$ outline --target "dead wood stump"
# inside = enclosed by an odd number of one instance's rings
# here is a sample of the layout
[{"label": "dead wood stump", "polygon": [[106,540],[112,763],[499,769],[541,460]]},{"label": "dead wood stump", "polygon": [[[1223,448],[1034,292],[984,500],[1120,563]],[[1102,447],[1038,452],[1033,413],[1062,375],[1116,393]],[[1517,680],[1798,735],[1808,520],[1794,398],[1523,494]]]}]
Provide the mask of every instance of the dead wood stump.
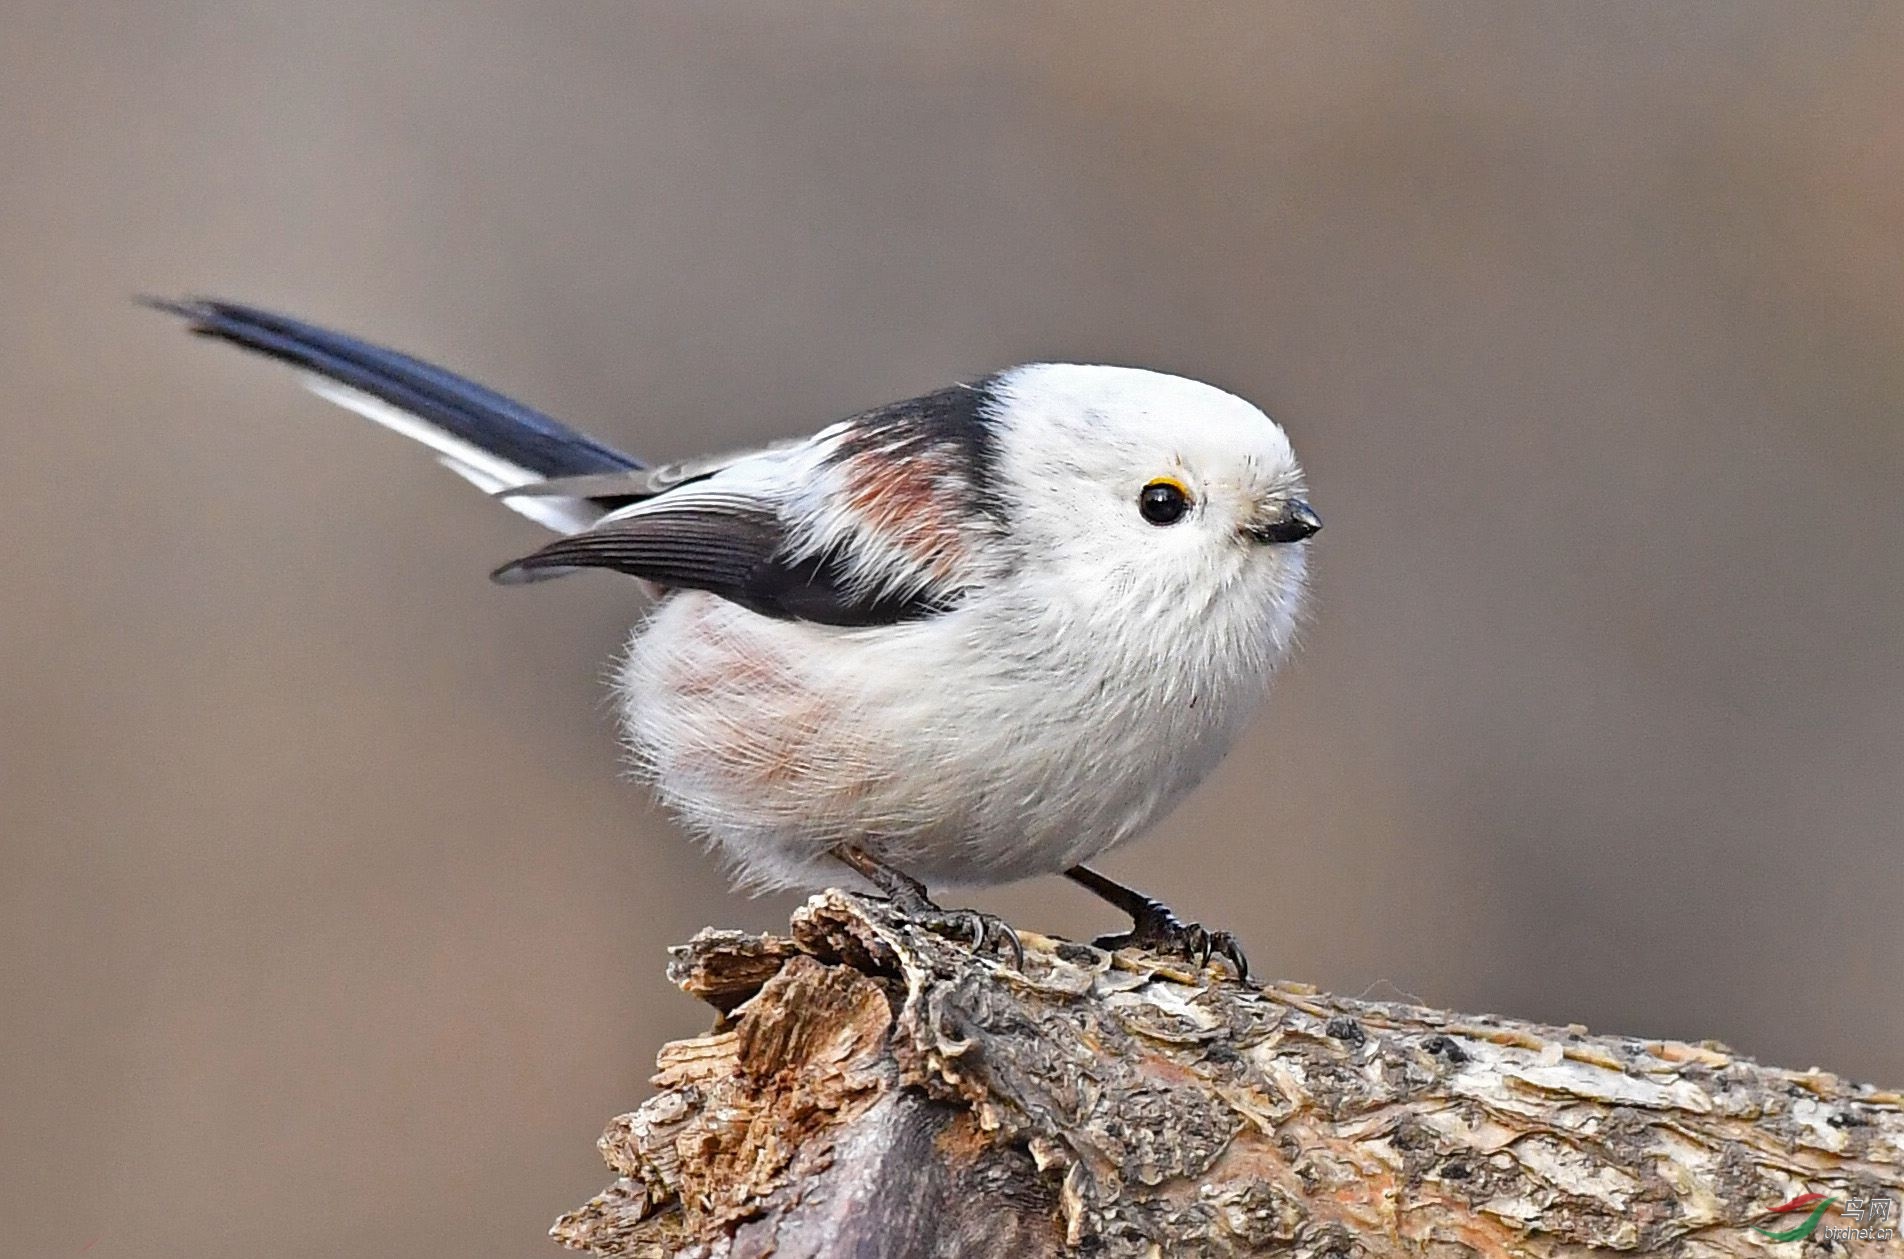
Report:
[{"label": "dead wood stump", "polygon": [[655,1097],[613,1122],[599,1144],[618,1180],[552,1230],[561,1243],[602,1256],[928,1259],[1060,1256],[1642,1255],[1679,1257],[1904,1254],[1897,1237],[1843,1240],[1836,1208],[1807,1240],[1772,1244],[1754,1230],[1772,1207],[1805,1192],[1887,1201],[1904,1210],[1904,1099],[1823,1073],[1766,1068],[1715,1045],[1635,1040],[1391,1003],[1344,1000],[1295,985],[1249,986],[1131,952],[1116,954],[1029,934],[1023,975],[895,917],[877,900],[828,891],[796,912],[788,938],[707,930],[675,953],[670,978],[721,1013],[712,1032],[662,1049]]}]

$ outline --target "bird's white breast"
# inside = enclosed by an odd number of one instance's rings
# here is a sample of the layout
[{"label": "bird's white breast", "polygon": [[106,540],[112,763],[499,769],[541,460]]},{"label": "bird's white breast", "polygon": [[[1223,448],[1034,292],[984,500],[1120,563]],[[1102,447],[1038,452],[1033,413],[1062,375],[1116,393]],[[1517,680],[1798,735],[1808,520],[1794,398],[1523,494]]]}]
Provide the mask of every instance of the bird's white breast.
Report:
[{"label": "bird's white breast", "polygon": [[839,842],[857,842],[927,882],[990,883],[1061,870],[1137,835],[1216,765],[1261,695],[1292,630],[1300,558],[1238,568],[1234,572],[1163,575],[1134,571],[1085,588],[1022,578],[986,589],[951,614],[895,625],[853,630],[765,618],[700,592],[680,591],[665,599],[631,644],[619,677],[624,727],[636,762],[690,829],[724,853],[742,883],[761,888],[834,882],[840,873],[826,852]]}]

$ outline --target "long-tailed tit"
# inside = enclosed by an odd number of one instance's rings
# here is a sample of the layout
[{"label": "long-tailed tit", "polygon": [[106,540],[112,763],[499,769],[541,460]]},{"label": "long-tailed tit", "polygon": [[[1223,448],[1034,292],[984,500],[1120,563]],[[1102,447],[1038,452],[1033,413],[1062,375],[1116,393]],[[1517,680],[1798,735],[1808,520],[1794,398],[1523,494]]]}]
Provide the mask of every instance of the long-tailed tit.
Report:
[{"label": "long-tailed tit", "polygon": [[842,861],[911,911],[998,929],[985,915],[940,915],[918,880],[982,885],[1059,871],[1132,914],[1133,931],[1104,941],[1246,963],[1233,937],[1179,921],[1161,904],[1082,865],[1147,829],[1223,758],[1288,648],[1303,597],[1307,541],[1320,527],[1285,432],[1249,402],[1198,381],[1127,367],[1032,363],[856,415],[809,436],[743,452],[653,468],[480,386],[419,360],[283,316],[220,301],[155,302],[194,330],[303,367],[315,392],[427,446],[441,464],[562,536],[494,573],[509,584],[602,567],[643,579],[657,596],[617,670],[620,712],[634,763],[687,829],[724,858],[740,884],[761,889],[826,883]]}]

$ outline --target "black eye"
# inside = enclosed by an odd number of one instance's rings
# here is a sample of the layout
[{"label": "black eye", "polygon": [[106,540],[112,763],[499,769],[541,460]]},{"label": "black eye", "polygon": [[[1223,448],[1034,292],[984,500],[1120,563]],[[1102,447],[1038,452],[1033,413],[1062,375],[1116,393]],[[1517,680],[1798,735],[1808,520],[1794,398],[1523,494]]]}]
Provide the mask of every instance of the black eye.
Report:
[{"label": "black eye", "polygon": [[1147,484],[1140,494],[1139,503],[1140,513],[1146,521],[1160,526],[1173,524],[1185,515],[1190,505],[1187,492],[1182,485],[1172,480],[1160,479]]}]

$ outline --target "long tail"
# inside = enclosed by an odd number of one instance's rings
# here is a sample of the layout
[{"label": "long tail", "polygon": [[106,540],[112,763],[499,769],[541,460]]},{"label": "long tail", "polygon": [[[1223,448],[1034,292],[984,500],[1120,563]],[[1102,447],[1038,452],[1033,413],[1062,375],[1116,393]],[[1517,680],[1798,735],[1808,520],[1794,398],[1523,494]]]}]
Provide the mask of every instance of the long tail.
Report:
[{"label": "long tail", "polygon": [[206,299],[166,300],[145,298],[143,303],[185,319],[195,334],[219,339],[306,369],[308,387],[321,396],[415,440],[435,452],[437,461],[517,511],[560,533],[583,529],[629,498],[610,493],[595,497],[503,493],[553,480],[593,476],[611,484],[616,475],[637,472],[645,465],[501,394],[415,358],[291,318],[244,305]]}]

